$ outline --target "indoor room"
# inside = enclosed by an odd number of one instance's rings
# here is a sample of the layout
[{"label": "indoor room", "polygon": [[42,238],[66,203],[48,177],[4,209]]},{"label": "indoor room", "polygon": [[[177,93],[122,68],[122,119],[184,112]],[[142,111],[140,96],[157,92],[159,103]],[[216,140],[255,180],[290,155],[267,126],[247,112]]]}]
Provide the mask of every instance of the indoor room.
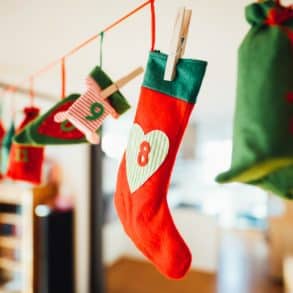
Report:
[{"label": "indoor room", "polygon": [[0,72],[0,293],[293,293],[293,0],[144,0],[50,0],[0,0],[1,27]]}]

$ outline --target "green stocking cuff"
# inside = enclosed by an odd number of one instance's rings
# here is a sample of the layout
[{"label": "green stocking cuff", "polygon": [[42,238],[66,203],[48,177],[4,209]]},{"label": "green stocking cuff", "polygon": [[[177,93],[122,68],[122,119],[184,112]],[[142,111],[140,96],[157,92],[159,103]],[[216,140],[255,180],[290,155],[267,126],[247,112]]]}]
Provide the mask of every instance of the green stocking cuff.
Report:
[{"label": "green stocking cuff", "polygon": [[164,80],[164,74],[166,66],[167,60],[167,55],[157,51],[150,52],[150,53],[143,83],[144,87],[166,94],[191,103],[195,103],[206,70],[207,62],[199,60],[187,59],[180,59],[176,67],[176,74],[175,78],[172,82]]}]

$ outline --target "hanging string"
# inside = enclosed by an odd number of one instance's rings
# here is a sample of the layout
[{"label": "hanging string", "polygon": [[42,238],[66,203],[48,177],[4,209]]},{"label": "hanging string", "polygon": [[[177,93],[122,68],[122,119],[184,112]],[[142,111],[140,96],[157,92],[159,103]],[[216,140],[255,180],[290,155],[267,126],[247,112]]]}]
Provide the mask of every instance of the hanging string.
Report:
[{"label": "hanging string", "polygon": [[130,12],[128,13],[124,16],[119,19],[104,29],[103,32],[106,32],[110,30],[128,18],[136,13],[142,9],[146,6],[155,1],[153,0],[148,0]]},{"label": "hanging string", "polygon": [[100,36],[99,49],[100,47],[99,54],[99,65],[102,69],[103,63],[103,50],[104,34],[106,33],[102,32],[101,31]]},{"label": "hanging string", "polygon": [[31,107],[35,106],[34,105],[35,92],[34,89],[34,79],[32,76],[30,79],[30,88],[29,92],[31,104]]},{"label": "hanging string", "polygon": [[61,60],[61,97],[62,99],[65,98],[66,94],[66,71],[65,58],[64,56]]},{"label": "hanging string", "polygon": [[155,6],[154,4],[155,0],[151,0],[150,2],[151,14],[151,51],[154,51],[155,47],[156,35],[156,19],[155,10]]},{"label": "hanging string", "polygon": [[[13,92],[17,91],[17,88],[31,78],[35,78],[51,69],[53,67],[59,64],[62,59],[63,59],[70,56],[74,54],[82,48],[99,37],[100,37],[101,33],[97,33],[99,34],[94,35],[75,47],[61,57],[53,61],[37,71],[26,78],[22,81],[16,85],[11,85],[7,87],[5,91],[8,92]],[[154,7],[154,1],[156,0],[148,0],[131,11],[102,30],[104,33],[112,29],[125,20],[136,13],[141,10],[145,7],[150,4],[151,5],[152,15],[152,46],[150,47],[154,47],[155,31],[154,27],[155,21],[154,16],[155,18]]]},{"label": "hanging string", "polygon": [[15,123],[16,117],[16,103],[15,94],[13,93],[11,93],[12,97],[10,100],[11,104],[10,103],[11,119],[12,123]]}]

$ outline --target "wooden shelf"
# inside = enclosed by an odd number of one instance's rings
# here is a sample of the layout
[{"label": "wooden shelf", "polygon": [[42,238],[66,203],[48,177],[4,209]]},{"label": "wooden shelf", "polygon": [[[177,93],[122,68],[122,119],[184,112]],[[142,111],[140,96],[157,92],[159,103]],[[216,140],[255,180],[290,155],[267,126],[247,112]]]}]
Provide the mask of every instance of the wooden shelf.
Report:
[{"label": "wooden shelf", "polygon": [[6,211],[0,212],[0,224],[11,224],[16,226],[21,231],[21,235],[13,236],[0,236],[0,248],[8,248],[14,250],[18,250],[21,257],[19,262],[4,256],[0,258],[0,269],[9,272],[17,272],[21,274],[22,283],[20,291],[10,290],[0,286],[0,293],[31,293],[36,292],[37,284],[37,277],[36,279],[37,271],[35,265],[36,262],[34,258],[36,235],[34,234],[35,224],[36,226],[34,210],[37,204],[32,188],[24,186],[20,184],[0,183],[0,204],[4,204],[18,206],[20,213],[11,213]]},{"label": "wooden shelf", "polygon": [[18,262],[8,259],[1,257],[0,258],[0,268],[6,270],[16,272],[21,272],[22,270],[21,264]]},{"label": "wooden shelf", "polygon": [[0,293],[21,293],[21,291],[11,290],[3,288],[0,288]]},{"label": "wooden shelf", "polygon": [[21,242],[19,238],[12,236],[0,236],[0,247],[11,248],[16,249],[20,248],[21,244]]},{"label": "wooden shelf", "polygon": [[4,224],[17,225],[21,223],[21,216],[14,213],[0,213],[0,224]]},{"label": "wooden shelf", "polygon": [[20,205],[22,202],[22,198],[21,196],[13,195],[14,196],[10,195],[6,195],[5,193],[0,192],[0,203],[5,204],[11,204]]}]

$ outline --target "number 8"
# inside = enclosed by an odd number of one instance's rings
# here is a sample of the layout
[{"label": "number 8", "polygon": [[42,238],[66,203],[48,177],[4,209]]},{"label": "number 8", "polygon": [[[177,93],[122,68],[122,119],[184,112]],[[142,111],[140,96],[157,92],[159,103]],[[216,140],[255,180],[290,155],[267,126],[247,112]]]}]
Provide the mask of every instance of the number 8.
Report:
[{"label": "number 8", "polygon": [[145,141],[143,141],[140,145],[140,150],[138,154],[137,161],[140,166],[143,167],[147,165],[149,161],[149,156],[151,149],[149,142]]}]

